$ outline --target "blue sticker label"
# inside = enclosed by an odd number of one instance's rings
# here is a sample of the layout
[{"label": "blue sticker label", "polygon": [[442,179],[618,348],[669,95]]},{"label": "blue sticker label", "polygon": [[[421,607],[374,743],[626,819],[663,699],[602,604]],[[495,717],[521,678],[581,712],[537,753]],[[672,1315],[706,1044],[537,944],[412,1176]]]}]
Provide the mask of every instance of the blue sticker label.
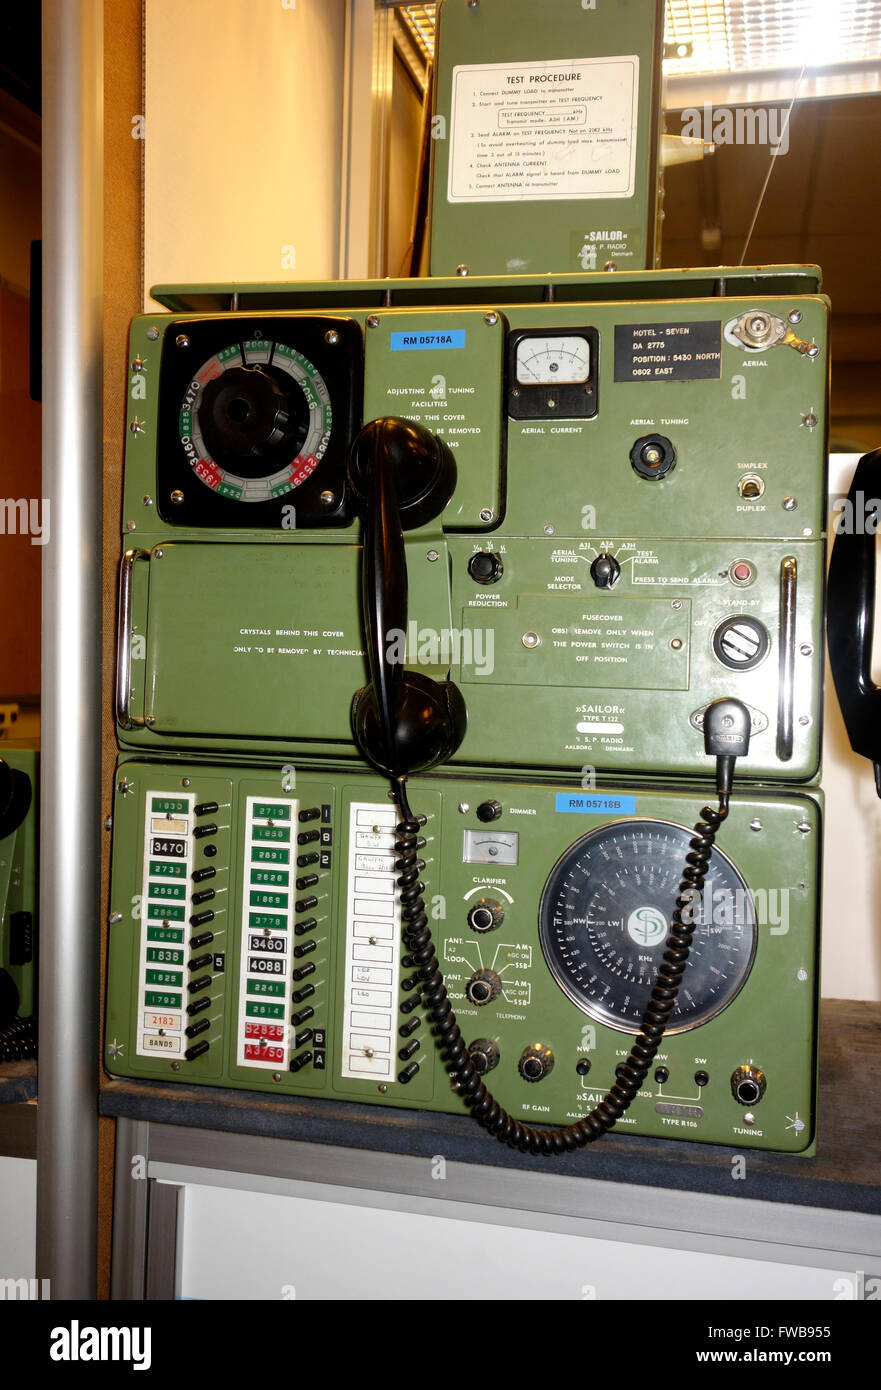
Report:
[{"label": "blue sticker label", "polygon": [[608,796],[589,794],[556,793],[556,812],[562,813],[634,815],[636,810],[636,800],[634,796]]},{"label": "blue sticker label", "polygon": [[466,343],[466,330],[449,330],[451,331],[413,332],[392,332],[391,337],[391,351],[402,351],[465,349]]}]

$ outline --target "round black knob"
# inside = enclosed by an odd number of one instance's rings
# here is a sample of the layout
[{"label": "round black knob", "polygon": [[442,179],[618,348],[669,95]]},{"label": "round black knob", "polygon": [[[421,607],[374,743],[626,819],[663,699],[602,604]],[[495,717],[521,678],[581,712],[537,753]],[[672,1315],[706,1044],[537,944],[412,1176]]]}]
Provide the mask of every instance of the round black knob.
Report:
[{"label": "round black knob", "polygon": [[500,926],[504,918],[504,909],[495,899],[481,898],[472,906],[467,915],[468,924],[475,932],[484,933],[495,929]]},{"label": "round black knob", "polygon": [[470,1044],[468,1049],[470,1059],[475,1070],[481,1076],[492,1070],[498,1065],[500,1058],[500,1052],[496,1043],[489,1039],[481,1038]]},{"label": "round black knob", "polygon": [[595,558],[590,568],[591,577],[598,588],[605,589],[611,588],[617,583],[621,572],[620,565],[614,557],[603,553]]},{"label": "round black knob", "polygon": [[482,969],[474,974],[466,986],[466,995],[471,1002],[477,1005],[487,1005],[501,994],[502,986],[502,981],[497,973],[488,969]]},{"label": "round black knob", "polygon": [[528,1082],[536,1082],[541,1080],[550,1073],[554,1065],[553,1053],[545,1044],[535,1043],[523,1051],[518,1066],[521,1077]]},{"label": "round black knob", "polygon": [[471,557],[468,564],[468,571],[475,582],[486,585],[496,583],[502,576],[504,568],[501,558],[497,554],[490,552],[478,552]]},{"label": "round black knob", "polygon": [[476,812],[477,818],[483,823],[490,823],[500,818],[503,811],[502,804],[495,800],[489,800],[482,803],[477,807]]},{"label": "round black knob", "polygon": [[637,439],[630,450],[630,461],[635,471],[642,477],[648,479],[659,479],[667,475],[675,466],[676,452],[672,442],[666,437],[656,434],[651,434]]},{"label": "round black knob", "polygon": [[766,1090],[766,1079],[764,1073],[758,1068],[749,1064],[744,1064],[734,1071],[731,1078],[732,1095],[741,1105],[752,1106],[758,1103],[762,1098]]},{"label": "round black knob", "polygon": [[751,615],[732,615],[720,624],[713,635],[713,651],[718,660],[730,670],[751,670],[761,663],[770,649],[770,636],[764,625]]}]

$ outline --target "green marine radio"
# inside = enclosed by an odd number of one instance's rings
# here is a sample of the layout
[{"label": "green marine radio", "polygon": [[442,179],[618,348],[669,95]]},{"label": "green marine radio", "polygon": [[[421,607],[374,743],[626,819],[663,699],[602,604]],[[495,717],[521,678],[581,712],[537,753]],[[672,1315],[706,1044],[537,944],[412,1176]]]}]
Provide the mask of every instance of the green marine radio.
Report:
[{"label": "green marine radio", "polygon": [[115,1075],[470,1114],[502,1142],[548,1155],[588,1143],[610,1129],[801,1153],[814,1146],[821,800],[819,774],[828,305],[810,266],[288,286],[161,288],[153,292],[170,311],[136,318],[131,337],[116,691],[118,734],[105,1066]]}]

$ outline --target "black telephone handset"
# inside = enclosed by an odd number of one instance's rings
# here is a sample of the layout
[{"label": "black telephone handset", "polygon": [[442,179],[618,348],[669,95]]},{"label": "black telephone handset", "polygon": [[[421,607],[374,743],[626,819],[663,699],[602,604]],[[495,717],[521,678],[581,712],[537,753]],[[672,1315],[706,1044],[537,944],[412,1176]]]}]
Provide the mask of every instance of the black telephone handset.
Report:
[{"label": "black telephone handset", "polygon": [[875,499],[877,514],[881,501],[881,448],[864,456],[857,465],[844,509],[836,522],[836,532],[829,568],[827,594],[827,636],[830,665],[846,729],[853,751],[874,763],[876,788],[881,798],[881,690],[871,678],[876,562],[876,537],[874,529],[867,530],[866,499]]},{"label": "black telephone handset", "polygon": [[[392,644],[400,648],[407,630],[407,577],[403,533],[438,516],[454,493],[457,467],[448,445],[416,423],[391,417],[368,423],[354,442],[349,460],[348,481],[363,514],[362,604],[370,681],[353,699],[352,728],[359,747],[369,761],[392,779],[427,770],[451,757],[463,741],[467,724],[466,705],[456,685],[407,670],[389,654]],[[391,634],[401,634],[401,643],[391,643]]]},{"label": "black telephone handset", "polygon": [[[0,758],[0,843],[16,832],[24,821],[30,808],[32,797],[31,781],[27,774],[10,766],[4,759]],[[0,1061],[8,1060],[4,1054],[4,1040],[3,1033],[13,1022],[17,1016],[19,1001],[18,989],[11,975],[4,969],[0,969]]]},{"label": "black telephone handset", "polygon": [[[603,1136],[624,1114],[644,1082],[674,1009],[700,913],[699,905],[718,827],[726,819],[735,762],[749,751],[751,723],[748,709],[738,700],[719,698],[707,707],[704,718],[705,750],[716,759],[717,808],[704,807],[691,840],[662,963],[639,1032],[625,1062],[616,1068],[616,1080],[604,1099],[579,1121],[557,1128],[532,1126],[508,1114],[488,1090],[474,1064],[451,1005],[433,943],[419,879],[420,820],[411,811],[407,794],[407,774],[426,771],[453,755],[465,736],[466,710],[461,694],[453,683],[432,681],[389,660],[389,632],[407,630],[407,580],[403,536],[404,525],[417,526],[438,515],[452,496],[456,478],[455,462],[447,446],[419,424],[389,417],[367,425],[355,440],[349,460],[349,482],[363,512],[362,596],[370,682],[354,697],[351,725],[364,757],[390,777],[400,815],[395,844],[404,943],[453,1085],[477,1122],[502,1144],[541,1156],[572,1151]],[[404,1068],[397,1080],[409,1082],[414,1069]]]}]

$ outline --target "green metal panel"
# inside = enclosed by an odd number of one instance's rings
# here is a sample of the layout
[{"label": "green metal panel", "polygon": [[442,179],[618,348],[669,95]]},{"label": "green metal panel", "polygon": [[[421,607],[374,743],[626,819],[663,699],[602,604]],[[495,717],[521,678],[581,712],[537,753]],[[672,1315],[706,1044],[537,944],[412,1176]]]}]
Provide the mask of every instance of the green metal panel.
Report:
[{"label": "green metal panel", "polygon": [[15,742],[3,740],[0,744],[0,758],[30,779],[32,797],[29,811],[19,828],[0,843],[0,968],[9,973],[19,993],[18,1013],[25,1018],[35,1013],[37,1001],[36,965],[38,868],[39,793],[39,752],[33,749],[16,746]]},{"label": "green metal panel", "polygon": [[568,0],[483,0],[477,7],[460,0],[446,0],[439,9],[432,149],[431,274],[452,276],[461,265],[471,274],[602,268],[608,262],[629,270],[654,264],[660,74],[663,43],[663,5],[649,0],[607,0],[587,7]]},{"label": "green metal panel", "polygon": [[[400,1011],[415,996],[402,986],[412,971],[400,958],[388,966],[388,983],[365,975],[377,952],[357,926],[353,900],[372,886],[357,877],[380,868],[394,815],[382,778],[286,767],[242,768],[122,761],[116,780],[105,1064],[112,1074],[302,1095],[319,1093],[384,1105],[462,1113],[419,1007]],[[538,934],[539,900],[551,869],[568,847],[601,825],[623,829],[637,819],[691,827],[711,793],[705,785],[675,790],[632,781],[584,793],[577,781],[517,783],[485,771],[478,779],[447,775],[411,779],[410,795],[415,812],[426,815],[423,879],[431,925],[453,1005],[469,1044],[479,1037],[496,1042],[501,1058],[487,1083],[503,1105],[525,1120],[561,1124],[584,1114],[610,1086],[633,1035],[597,1021],[572,1003],[549,972]],[[815,1121],[815,1035],[821,794],[765,789],[738,791],[716,844],[746,882],[758,921],[754,958],[740,990],[710,1021],[665,1038],[657,1060],[669,1077],[648,1082],[619,1128],[630,1132],[800,1153],[813,1151]],[[185,912],[214,910],[211,983],[192,994],[176,986],[166,1013],[173,1022],[210,1020],[198,1038],[210,1044],[201,1056],[140,1055],[142,957],[145,867],[153,817],[165,814],[218,830],[192,843],[186,878],[178,876],[176,858],[154,860],[148,876],[156,885],[186,883],[188,894],[214,888],[216,897]],[[267,973],[268,984],[284,979],[283,990],[253,997],[289,1010],[283,1021],[270,1013],[268,1027],[284,1026],[284,1063],[238,1061],[244,1025],[262,1020],[242,1011],[248,994],[241,992],[243,932],[286,938],[292,943],[317,943],[293,965],[316,964],[304,982],[313,992],[297,1004],[290,996],[303,983]],[[265,854],[326,854],[313,870],[318,884],[297,892],[301,904],[281,927],[247,923],[254,843]],[[516,836],[516,863],[464,862],[465,831]],[[763,1100],[750,1108],[734,1101],[729,1080],[743,1064],[760,1068],[768,1084]],[[538,1084],[524,1082],[516,1065],[524,1050],[538,1041],[553,1052],[554,1069]],[[465,999],[466,984],[479,967],[501,971],[503,992],[480,1008]],[[363,1028],[371,1010],[392,1017],[390,1078]],[[480,935],[467,924],[468,908],[484,895],[496,898],[506,914],[497,930]],[[399,1027],[416,1018],[417,1073],[409,1085],[399,1081]],[[475,808],[488,799],[500,802],[502,813],[492,826],[482,825]],[[394,941],[394,927],[374,908],[379,946]],[[211,1007],[178,1020],[187,1002],[205,995]],[[149,1004],[151,1035],[158,1037],[161,1006]],[[215,877],[192,884],[189,874],[213,866]],[[289,1015],[305,1008],[315,1011],[302,1024],[291,1024]],[[283,874],[289,865],[263,858],[260,865]],[[289,1065],[309,1051],[314,1059],[292,1072]],[[296,837],[315,833],[318,839],[291,847]],[[292,1045],[302,1027],[315,1036]],[[285,904],[255,912],[285,913]],[[264,890],[284,895],[289,884]],[[186,961],[200,949],[186,945]],[[186,923],[185,935],[204,930]],[[316,923],[297,936],[296,925]]]}]

